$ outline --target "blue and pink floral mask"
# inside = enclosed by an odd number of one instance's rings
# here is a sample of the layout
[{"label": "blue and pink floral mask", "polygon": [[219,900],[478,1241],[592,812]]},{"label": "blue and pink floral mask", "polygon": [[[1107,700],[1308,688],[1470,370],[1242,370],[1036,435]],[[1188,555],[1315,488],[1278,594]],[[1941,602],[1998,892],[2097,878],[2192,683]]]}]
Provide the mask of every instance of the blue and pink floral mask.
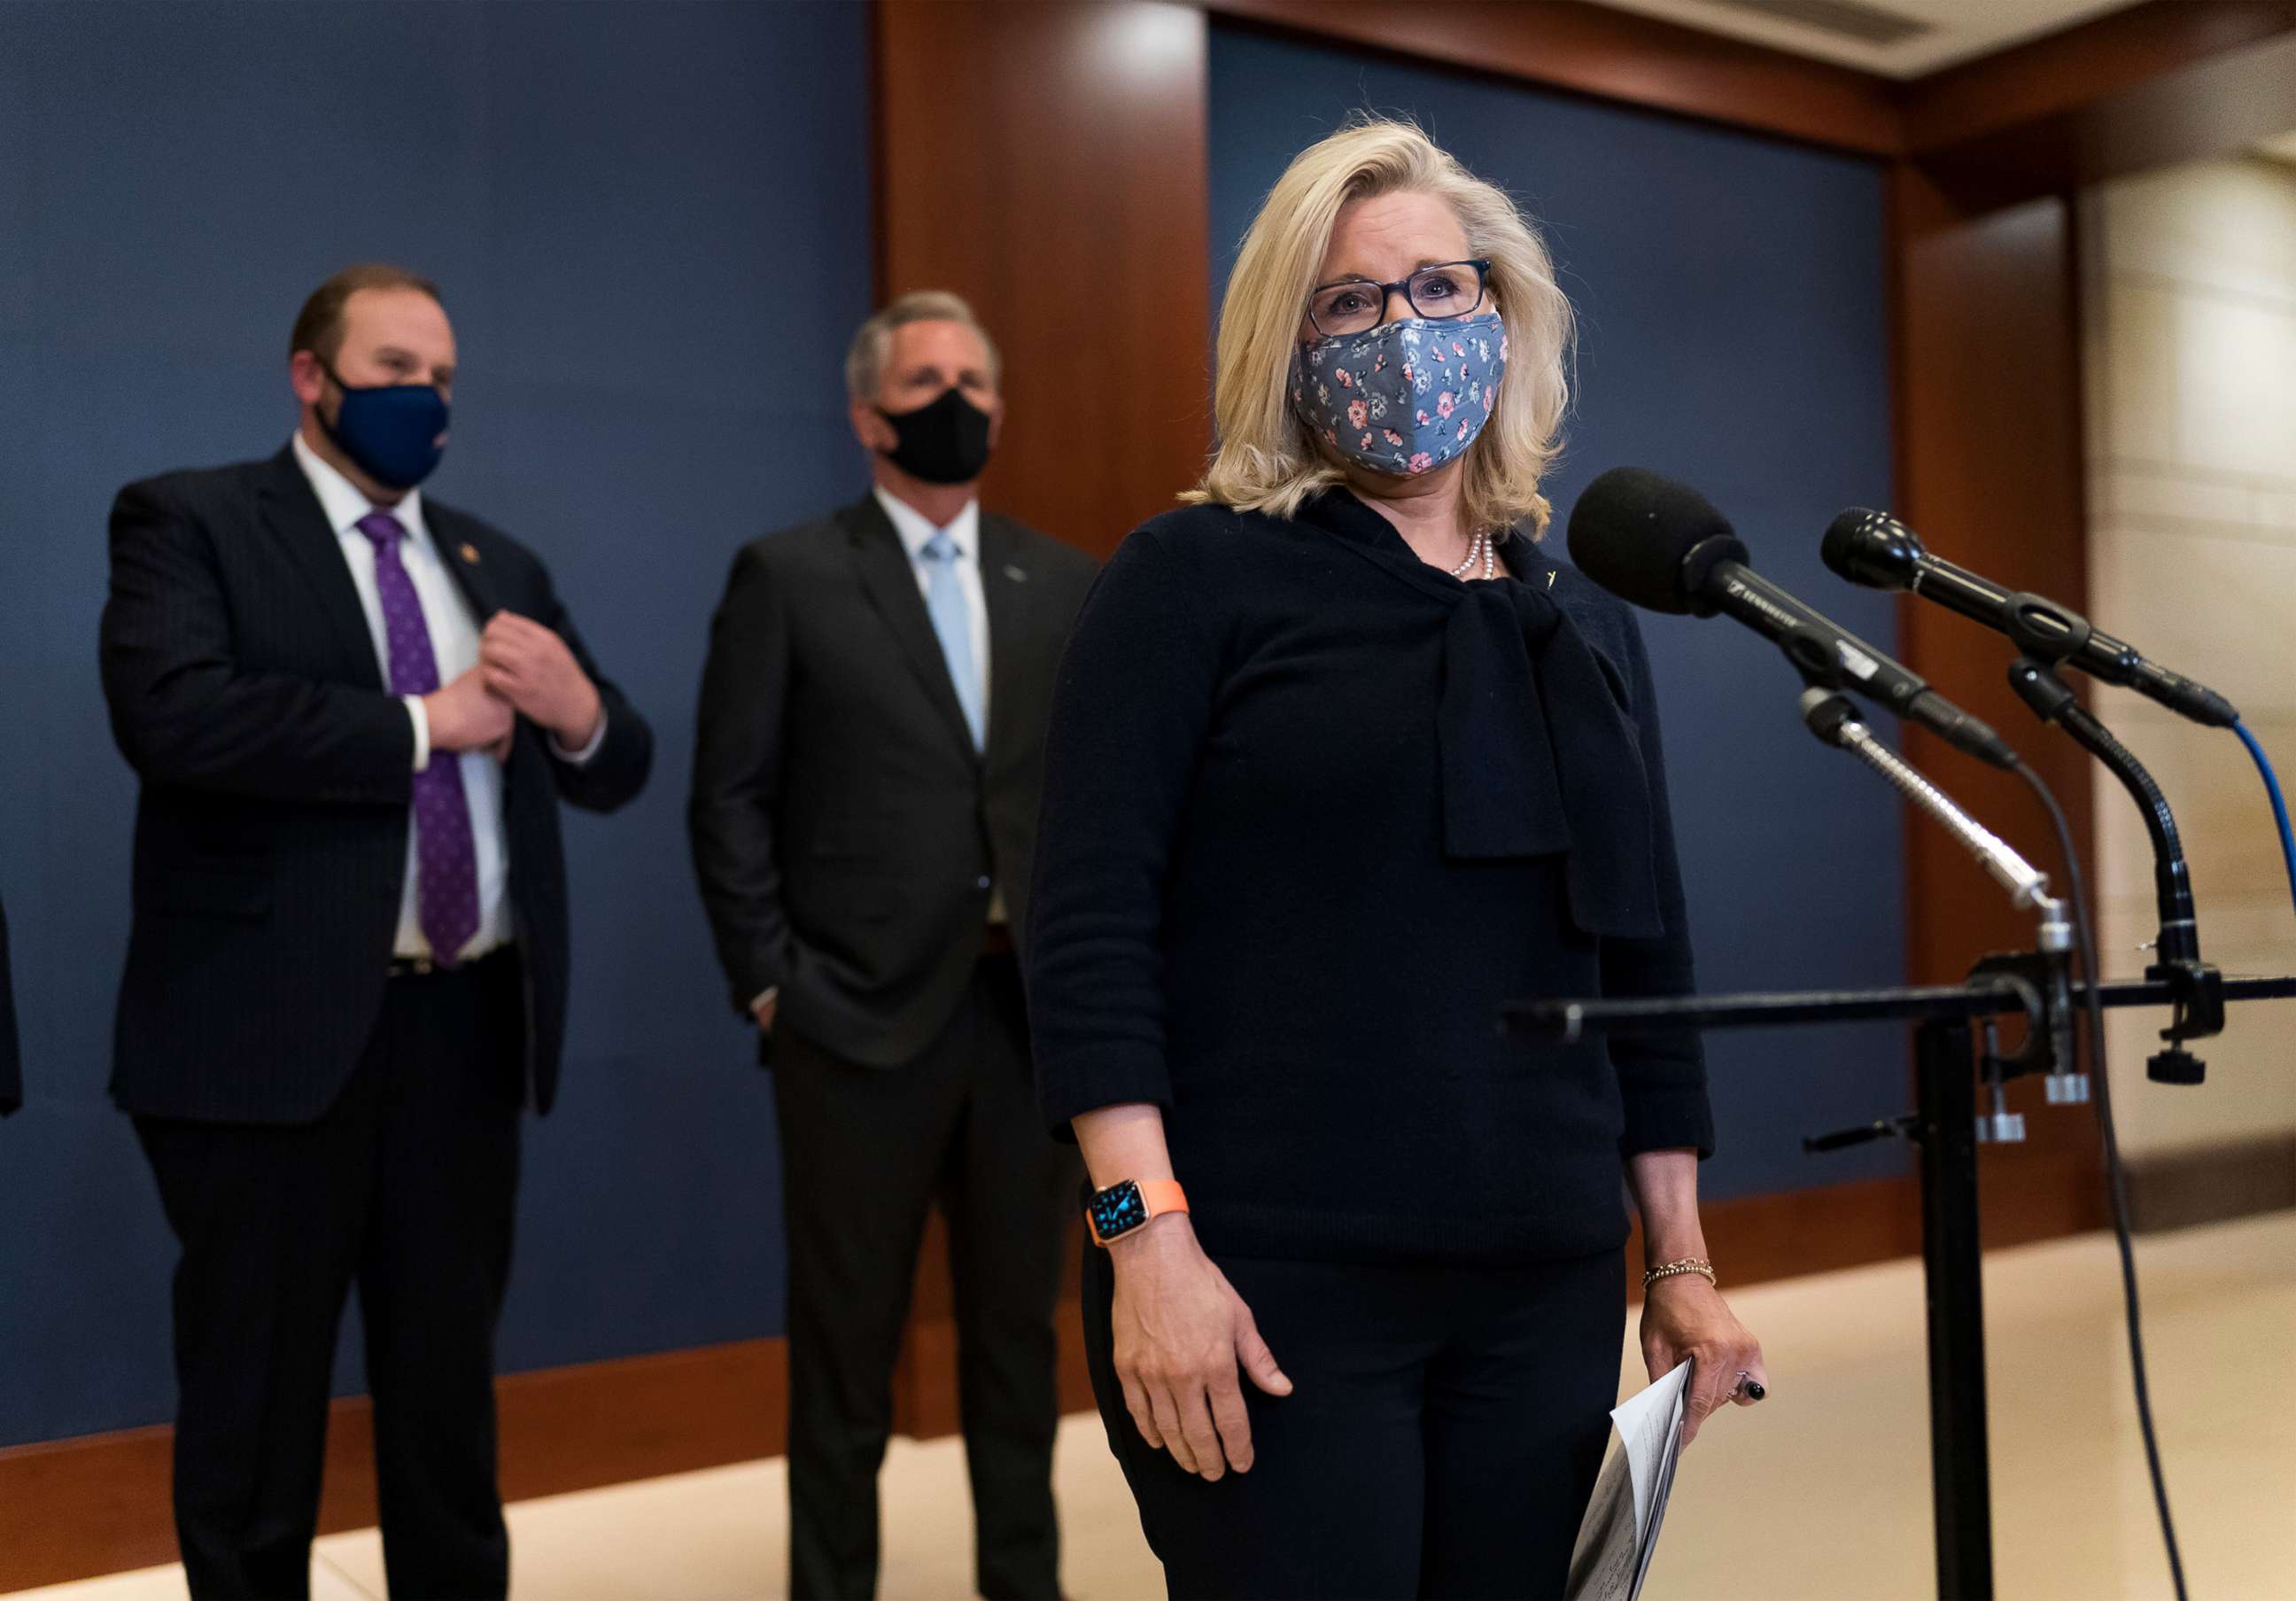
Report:
[{"label": "blue and pink floral mask", "polygon": [[1294,410],[1314,434],[1338,454],[1369,472],[1412,477],[1439,466],[1464,452],[1490,415],[1508,357],[1507,338],[1500,314],[1488,312],[1456,319],[1401,318],[1358,333],[1329,337],[1295,348],[1291,394]]}]

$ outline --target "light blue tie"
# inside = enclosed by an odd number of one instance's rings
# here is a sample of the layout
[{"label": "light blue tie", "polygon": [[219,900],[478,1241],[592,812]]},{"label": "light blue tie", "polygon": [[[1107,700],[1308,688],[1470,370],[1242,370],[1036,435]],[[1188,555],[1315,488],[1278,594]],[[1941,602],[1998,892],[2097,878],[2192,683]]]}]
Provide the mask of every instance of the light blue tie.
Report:
[{"label": "light blue tie", "polygon": [[937,530],[920,553],[928,564],[928,606],[951,677],[976,750],[985,747],[985,724],[981,688],[973,658],[970,612],[956,565],[961,552],[947,529]]}]

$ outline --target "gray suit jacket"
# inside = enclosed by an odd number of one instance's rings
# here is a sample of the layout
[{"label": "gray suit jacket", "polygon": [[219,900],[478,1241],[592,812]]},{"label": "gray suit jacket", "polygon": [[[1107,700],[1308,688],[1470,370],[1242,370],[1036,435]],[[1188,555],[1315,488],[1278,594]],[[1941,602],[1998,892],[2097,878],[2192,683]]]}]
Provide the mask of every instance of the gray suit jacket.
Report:
[{"label": "gray suit jacket", "polygon": [[757,538],[739,553],[715,620],[701,698],[689,826],[695,866],[734,1007],[743,1014],[769,985],[781,987],[779,1022],[847,1060],[889,1068],[921,1054],[955,1011],[978,955],[993,885],[1000,887],[1017,933],[1025,939],[1044,739],[1057,663],[1097,564],[1087,554],[983,511],[980,557],[990,636],[989,722],[985,753],[975,751],[911,562],[873,495],[824,520]]}]

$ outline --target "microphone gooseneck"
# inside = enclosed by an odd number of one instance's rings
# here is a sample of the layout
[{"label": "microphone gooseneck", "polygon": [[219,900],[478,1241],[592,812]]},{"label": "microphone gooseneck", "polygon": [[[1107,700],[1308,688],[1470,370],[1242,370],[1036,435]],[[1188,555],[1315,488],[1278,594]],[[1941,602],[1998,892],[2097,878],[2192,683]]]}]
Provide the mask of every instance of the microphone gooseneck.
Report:
[{"label": "microphone gooseneck", "polygon": [[2048,877],[1947,796],[1936,784],[1873,736],[1844,698],[1813,686],[1800,697],[1804,719],[1823,742],[1848,750],[1874,768],[1911,803],[1951,833],[2005,891],[2018,909],[2033,908],[2043,913],[2044,950],[2063,950],[2070,948],[2070,925],[2065,924],[2062,905],[2047,894]]},{"label": "microphone gooseneck", "polygon": [[[2088,1077],[2078,1071],[2072,1030],[2070,958],[2076,939],[2065,902],[2049,894],[2049,877],[1964,809],[1929,778],[1871,734],[1844,695],[1813,686],[1804,691],[1800,705],[1805,724],[1821,741],[1846,751],[1876,772],[1918,810],[1939,825],[2007,891],[2015,908],[2033,911],[2037,920],[2037,947],[2047,968],[2043,1006],[2035,1025],[2046,1030],[2051,1042],[2047,1094],[2051,1104],[2086,1103],[2089,1095]],[[2006,1119],[2005,1107],[1997,1105],[1996,1113]]]},{"label": "microphone gooseneck", "polygon": [[2010,685],[2044,722],[2055,722],[2109,769],[2135,801],[2147,827],[2154,858],[2158,931],[2147,977],[2167,982],[2172,989],[2172,1021],[2161,1036],[2167,1046],[2148,1059],[2148,1076],[2157,1082],[2194,1086],[2205,1081],[2205,1063],[2183,1047],[2184,1042],[2220,1034],[2226,1021],[2220,971],[2202,960],[2194,898],[2181,837],[2165,794],[2144,766],[2097,719],[2085,710],[2049,663],[2027,656],[2012,663]]}]

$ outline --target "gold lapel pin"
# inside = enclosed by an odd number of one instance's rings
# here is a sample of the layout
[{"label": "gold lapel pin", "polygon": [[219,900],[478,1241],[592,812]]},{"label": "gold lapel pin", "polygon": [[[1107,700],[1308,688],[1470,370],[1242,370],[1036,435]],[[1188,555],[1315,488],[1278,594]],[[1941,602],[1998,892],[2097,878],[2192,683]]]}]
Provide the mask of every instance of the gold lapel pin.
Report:
[{"label": "gold lapel pin", "polygon": [[1554,586],[1557,574],[1555,571],[1550,570],[1547,587],[1551,589]]},{"label": "gold lapel pin", "polygon": [[476,565],[480,561],[479,552],[472,543],[464,542],[459,546],[459,554],[463,562],[468,564]]}]

